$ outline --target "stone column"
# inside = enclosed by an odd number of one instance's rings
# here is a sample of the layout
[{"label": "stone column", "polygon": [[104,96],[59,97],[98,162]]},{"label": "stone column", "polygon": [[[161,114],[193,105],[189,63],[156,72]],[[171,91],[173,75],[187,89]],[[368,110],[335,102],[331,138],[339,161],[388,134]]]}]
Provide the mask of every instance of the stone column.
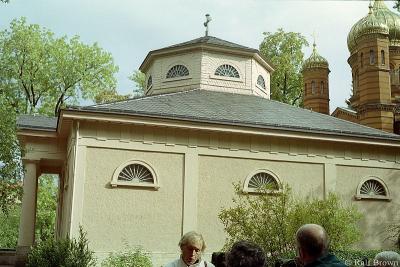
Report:
[{"label": "stone column", "polygon": [[37,192],[38,175],[36,162],[32,161],[28,161],[24,162],[25,172],[26,170],[25,177],[23,183],[23,188],[22,205],[20,221],[18,241],[16,255],[16,266],[25,266],[26,259],[30,248],[34,243],[35,231],[36,208]]}]

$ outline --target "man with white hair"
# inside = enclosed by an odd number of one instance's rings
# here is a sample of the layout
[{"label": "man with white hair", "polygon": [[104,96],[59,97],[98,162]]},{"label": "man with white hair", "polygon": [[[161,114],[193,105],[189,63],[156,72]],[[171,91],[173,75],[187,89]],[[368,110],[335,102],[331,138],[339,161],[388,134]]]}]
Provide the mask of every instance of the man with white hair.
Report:
[{"label": "man with white hair", "polygon": [[178,245],[179,245],[181,252],[180,258],[172,262],[168,263],[165,267],[190,267],[188,266],[195,267],[216,267],[212,263],[204,261],[202,258],[202,254],[206,247],[206,245],[202,235],[194,231],[192,231],[183,235],[180,240]]},{"label": "man with white hair", "polygon": [[400,267],[400,256],[397,252],[391,251],[382,251],[375,256],[374,261],[374,266],[397,267]]},{"label": "man with white hair", "polygon": [[329,253],[329,239],[327,234],[325,230],[322,226],[315,224],[305,224],[299,228],[296,234],[296,238],[298,251],[298,262],[301,266],[308,267],[347,267],[344,263],[337,259],[335,255]]}]

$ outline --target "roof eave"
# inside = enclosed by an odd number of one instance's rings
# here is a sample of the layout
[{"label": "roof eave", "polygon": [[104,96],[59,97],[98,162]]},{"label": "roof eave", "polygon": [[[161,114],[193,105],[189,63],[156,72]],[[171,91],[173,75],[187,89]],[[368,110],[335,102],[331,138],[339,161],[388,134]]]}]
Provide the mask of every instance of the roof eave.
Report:
[{"label": "roof eave", "polygon": [[[111,121],[119,122],[123,121],[132,123],[147,124],[157,126],[170,126],[178,128],[191,128],[216,131],[249,133],[261,135],[265,135],[287,137],[291,138],[332,141],[349,143],[368,144],[393,147],[400,147],[400,139],[362,134],[354,134],[339,132],[329,132],[312,129],[293,128],[281,126],[263,125],[258,125],[234,122],[214,121],[191,118],[176,117],[161,115],[141,114],[137,113],[91,110],[70,110],[63,110],[63,117],[90,120],[97,120],[110,121],[110,116],[114,117]],[[193,123],[198,124],[203,124],[193,126]],[[153,121],[158,119],[158,123]],[[190,127],[186,124],[191,124]],[[205,128],[204,124],[208,125]],[[239,131],[237,128],[241,128]]]},{"label": "roof eave", "polygon": [[198,43],[196,44],[190,44],[182,46],[176,47],[169,47],[151,51],[148,53],[139,68],[139,71],[146,72],[152,61],[157,57],[179,52],[183,52],[195,50],[205,50],[221,52],[225,52],[229,53],[249,56],[251,55],[253,57],[265,67],[270,72],[274,71],[274,69],[264,56],[263,57],[257,49],[236,48],[220,45],[205,43]]}]

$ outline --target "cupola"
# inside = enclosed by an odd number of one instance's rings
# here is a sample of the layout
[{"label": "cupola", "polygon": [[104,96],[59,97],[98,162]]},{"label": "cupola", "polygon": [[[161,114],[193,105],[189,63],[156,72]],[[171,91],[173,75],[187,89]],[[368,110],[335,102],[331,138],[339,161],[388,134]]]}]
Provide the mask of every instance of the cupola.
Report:
[{"label": "cupola", "polygon": [[353,25],[348,35],[347,42],[349,51],[352,52],[357,46],[360,42],[360,38],[365,35],[370,34],[383,34],[388,36],[389,40],[389,46],[400,46],[400,16],[397,14],[389,10],[389,9],[382,0],[376,0],[370,8],[369,12],[364,18],[360,19],[357,23]]},{"label": "cupola", "polygon": [[196,39],[149,52],[139,69],[146,75],[146,82],[145,95],[153,95],[198,89],[227,92],[242,94],[251,94],[266,98],[270,98],[270,76],[273,69],[271,66],[258,50],[230,42],[211,36],[207,35]]}]

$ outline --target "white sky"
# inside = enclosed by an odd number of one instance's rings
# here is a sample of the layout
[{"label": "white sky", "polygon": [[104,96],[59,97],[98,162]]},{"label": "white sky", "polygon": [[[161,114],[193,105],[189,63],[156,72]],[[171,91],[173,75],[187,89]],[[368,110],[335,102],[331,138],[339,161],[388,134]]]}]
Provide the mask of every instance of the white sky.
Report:
[{"label": "white sky", "polygon": [[[330,65],[330,106],[331,112],[338,106],[345,106],[345,99],[349,97],[351,89],[351,70],[347,63],[349,55],[347,47],[347,35],[352,25],[368,13],[369,0],[359,1],[341,0],[343,1],[261,0],[123,0],[13,0],[8,4],[0,4],[0,30],[7,28],[12,19],[25,16],[29,23],[36,23],[49,29],[59,36],[66,35],[70,37],[78,34],[84,43],[98,42],[100,46],[111,53],[120,69],[117,75],[119,93],[132,93],[134,85],[127,77],[138,68],[149,51],[204,36],[205,13],[209,13],[213,19],[210,25],[210,35],[246,46],[257,48],[263,39],[263,32],[274,32],[279,28],[289,31],[299,32],[307,38],[310,44],[313,42],[312,33],[316,32],[317,49],[321,55],[327,59]],[[387,6],[393,10],[394,1],[386,1]],[[312,45],[304,51],[307,58],[310,54]]]}]

